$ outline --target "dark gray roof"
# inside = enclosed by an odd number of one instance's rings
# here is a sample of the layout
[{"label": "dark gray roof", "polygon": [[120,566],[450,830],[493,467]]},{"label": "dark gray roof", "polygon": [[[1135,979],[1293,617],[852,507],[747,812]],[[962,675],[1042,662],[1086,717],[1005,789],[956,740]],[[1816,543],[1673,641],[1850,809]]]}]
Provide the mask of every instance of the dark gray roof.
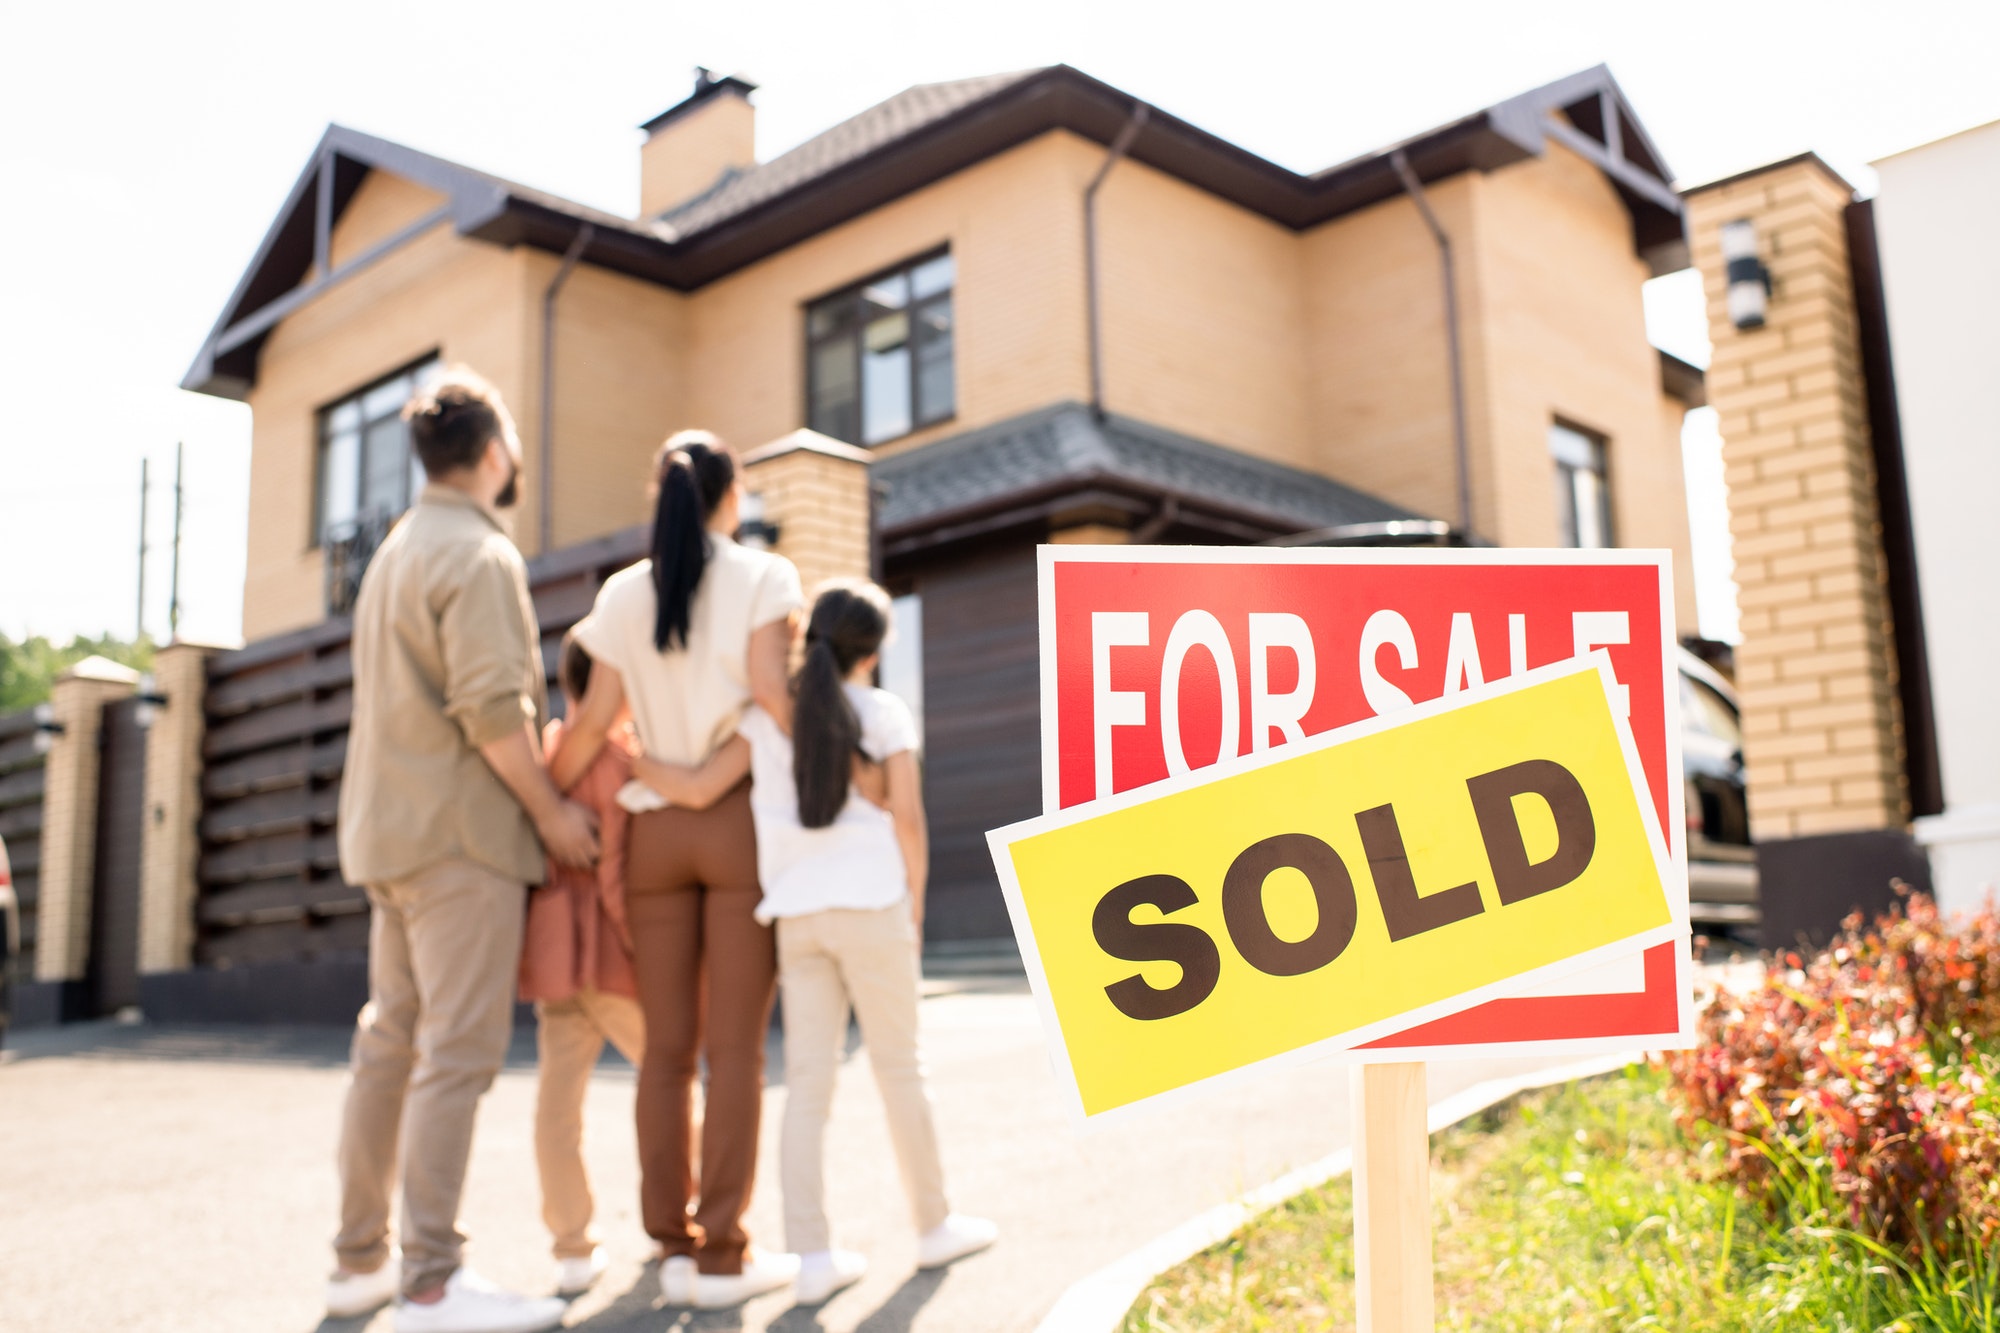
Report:
[{"label": "dark gray roof", "polygon": [[729,174],[707,192],[666,212],[658,221],[675,238],[692,236],[898,141],[1041,72],[1033,69],[914,86],[856,115],[770,161]]},{"label": "dark gray roof", "polygon": [[1123,416],[1108,415],[1100,421],[1086,405],[1070,402],[1039,410],[877,461],[871,468],[871,480],[881,488],[876,521],[885,534],[896,534],[957,515],[974,513],[1029,494],[1098,485],[1176,499],[1184,507],[1251,519],[1283,532],[1415,518],[1419,515],[1320,475],[1223,447]]},{"label": "dark gray roof", "polygon": [[[409,177],[446,195],[446,208],[345,264],[325,280],[338,282],[433,224],[447,221],[459,234],[503,246],[524,245],[562,255],[578,244],[580,261],[688,291],[1036,137],[1058,129],[1109,146],[1135,122],[1132,97],[1064,65],[910,88],[767,163],[727,176],[703,195],[656,219],[623,218],[343,127],[329,127],[182,383],[188,389],[242,398],[255,381],[259,352],[270,325],[311,294],[318,216],[337,220],[368,171],[378,168]],[[1686,265],[1684,210],[1656,149],[1606,68],[1599,65],[1310,177],[1298,174],[1155,108],[1128,146],[1128,157],[1293,229],[1306,228],[1402,193],[1401,160],[1423,182],[1470,170],[1491,171],[1565,143],[1603,171],[1629,208],[1635,250],[1659,273]],[[331,180],[331,210],[321,213],[320,181]],[[710,84],[743,93],[741,80]]]}]

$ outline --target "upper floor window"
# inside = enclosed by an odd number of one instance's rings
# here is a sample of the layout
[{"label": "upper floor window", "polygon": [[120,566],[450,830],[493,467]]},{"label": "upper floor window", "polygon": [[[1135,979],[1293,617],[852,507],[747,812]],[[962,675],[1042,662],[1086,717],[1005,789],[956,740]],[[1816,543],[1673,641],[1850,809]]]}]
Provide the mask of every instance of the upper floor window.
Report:
[{"label": "upper floor window", "polygon": [[434,356],[371,385],[323,409],[319,415],[316,503],[313,532],[314,545],[345,539],[362,526],[383,525],[407,509],[424,485],[423,470],[413,451],[402,411],[414,393],[436,375],[440,364]]},{"label": "upper floor window", "polygon": [[955,412],[953,309],[954,259],[948,252],[916,261],[810,305],[807,310],[808,425],[816,431],[852,443],[876,445],[951,417]]},{"label": "upper floor window", "polygon": [[1606,480],[1606,452],[1604,439],[1558,422],[1550,426],[1549,441],[1556,469],[1556,498],[1563,545],[1578,548],[1603,548],[1613,545],[1609,489]]}]

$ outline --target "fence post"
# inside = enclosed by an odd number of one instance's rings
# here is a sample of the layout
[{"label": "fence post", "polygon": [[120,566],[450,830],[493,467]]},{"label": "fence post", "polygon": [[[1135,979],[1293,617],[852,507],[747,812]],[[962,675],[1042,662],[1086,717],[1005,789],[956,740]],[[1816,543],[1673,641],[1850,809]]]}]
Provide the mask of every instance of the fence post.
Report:
[{"label": "fence post", "polygon": [[192,962],[197,868],[208,659],[217,649],[203,644],[177,641],[157,651],[154,670],[158,693],[164,697],[148,731],[139,897],[139,972],[147,974],[185,970]]},{"label": "fence post", "polygon": [[46,762],[42,859],[35,980],[54,982],[82,979],[88,967],[96,846],[101,717],[104,705],[133,694],[139,673],[102,657],[91,656],[64,671],[54,684],[51,699],[54,721],[60,728]]},{"label": "fence post", "polygon": [[796,564],[808,596],[815,585],[830,577],[867,578],[871,573],[871,515],[868,488],[868,454],[858,448],[803,428],[753,451],[744,457],[746,487],[762,500],[764,520],[778,528],[775,549]]}]

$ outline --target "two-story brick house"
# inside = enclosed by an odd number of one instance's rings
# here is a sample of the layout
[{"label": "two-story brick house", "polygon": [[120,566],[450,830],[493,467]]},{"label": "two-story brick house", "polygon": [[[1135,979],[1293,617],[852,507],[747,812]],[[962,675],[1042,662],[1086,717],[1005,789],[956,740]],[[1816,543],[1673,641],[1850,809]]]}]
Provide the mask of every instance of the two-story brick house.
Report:
[{"label": "two-story brick house", "polygon": [[[693,95],[643,126],[640,217],[617,217],[339,126],[328,130],[187,376],[186,388],[248,400],[255,412],[244,633],[254,639],[310,625],[327,615],[327,554],[409,501],[412,463],[395,412],[429,364],[463,360],[493,379],[518,415],[529,475],[516,538],[534,556],[641,523],[650,451],[673,428],[704,425],[750,453],[779,440],[867,474],[868,486],[807,492],[781,526],[780,549],[808,528],[859,524],[852,549],[921,611],[920,661],[937,857],[936,934],[965,937],[1005,933],[980,832],[1037,807],[1033,545],[1044,540],[1252,542],[1415,519],[1504,545],[1613,544],[1674,549],[1682,630],[1695,630],[1678,430],[1702,380],[1646,342],[1641,284],[1687,263],[1682,208],[1660,157],[1606,69],[1591,69],[1315,175],[1287,170],[1064,66],[912,88],[774,159],[756,160],[752,84],[703,75]],[[840,564],[817,547],[801,566]]]}]

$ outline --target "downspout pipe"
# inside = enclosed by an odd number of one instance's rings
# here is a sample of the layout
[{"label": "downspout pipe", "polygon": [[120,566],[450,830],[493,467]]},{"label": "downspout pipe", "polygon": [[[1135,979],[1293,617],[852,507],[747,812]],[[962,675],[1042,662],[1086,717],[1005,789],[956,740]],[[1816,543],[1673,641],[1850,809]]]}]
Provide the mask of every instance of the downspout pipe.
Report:
[{"label": "downspout pipe", "polygon": [[561,259],[558,269],[543,294],[542,313],[538,449],[538,554],[546,554],[553,547],[554,417],[555,320],[557,298],[595,235],[595,224],[584,223]]},{"label": "downspout pipe", "polygon": [[1473,521],[1466,405],[1453,251],[1449,238],[1429,204],[1424,189],[1401,148],[1391,152],[1390,163],[1435,240],[1440,257],[1453,413],[1453,428],[1457,476],[1458,527],[1464,541],[1473,542]]},{"label": "downspout pipe", "polygon": [[1100,275],[1096,205],[1097,193],[1116,164],[1125,157],[1133,141],[1150,116],[1150,107],[1142,102],[1135,105],[1131,116],[1113,142],[1104,160],[1084,191],[1084,213],[1090,404],[1094,417],[1101,421],[1105,416],[1103,389]]}]

